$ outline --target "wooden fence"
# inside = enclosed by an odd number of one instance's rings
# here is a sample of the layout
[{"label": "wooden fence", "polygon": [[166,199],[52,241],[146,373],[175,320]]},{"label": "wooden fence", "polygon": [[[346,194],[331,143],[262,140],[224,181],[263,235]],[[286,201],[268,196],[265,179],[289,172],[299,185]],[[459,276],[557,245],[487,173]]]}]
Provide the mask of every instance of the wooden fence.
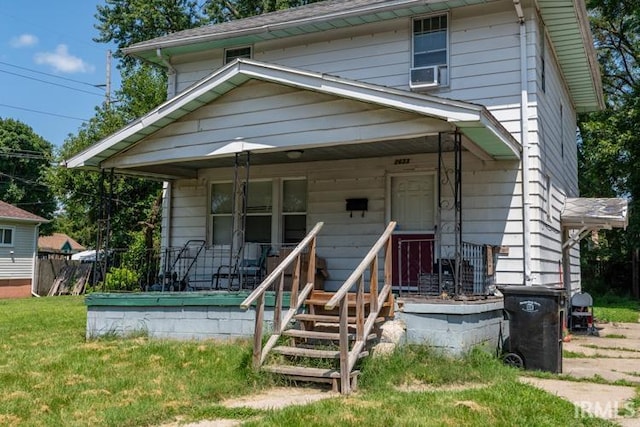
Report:
[{"label": "wooden fence", "polygon": [[41,296],[53,295],[70,294],[78,295],[83,293],[92,271],[93,263],[83,263],[79,261],[63,259],[38,259],[36,271],[36,293]]}]

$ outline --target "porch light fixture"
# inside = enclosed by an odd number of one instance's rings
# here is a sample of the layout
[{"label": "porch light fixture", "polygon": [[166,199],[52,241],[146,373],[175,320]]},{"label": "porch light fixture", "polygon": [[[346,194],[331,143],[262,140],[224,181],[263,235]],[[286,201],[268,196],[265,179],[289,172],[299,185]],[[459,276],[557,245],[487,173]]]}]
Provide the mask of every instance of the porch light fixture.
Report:
[{"label": "porch light fixture", "polygon": [[288,150],[290,151],[286,151],[286,154],[289,159],[295,160],[300,159],[303,153],[303,150]]}]

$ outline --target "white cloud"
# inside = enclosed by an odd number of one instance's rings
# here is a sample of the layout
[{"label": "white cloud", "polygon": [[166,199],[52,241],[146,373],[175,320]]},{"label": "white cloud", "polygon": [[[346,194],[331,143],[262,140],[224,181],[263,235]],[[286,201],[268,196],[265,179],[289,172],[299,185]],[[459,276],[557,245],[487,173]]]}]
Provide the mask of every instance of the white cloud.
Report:
[{"label": "white cloud", "polygon": [[10,40],[10,45],[15,48],[18,48],[35,46],[39,41],[37,36],[30,34],[22,34],[22,35],[15,37]]},{"label": "white cloud", "polygon": [[41,65],[43,64],[50,65],[55,71],[65,73],[84,73],[93,72],[95,68],[93,65],[87,63],[79,57],[74,56],[69,53],[67,45],[61,44],[56,47],[55,52],[43,52],[37,53],[34,57],[35,62]]}]

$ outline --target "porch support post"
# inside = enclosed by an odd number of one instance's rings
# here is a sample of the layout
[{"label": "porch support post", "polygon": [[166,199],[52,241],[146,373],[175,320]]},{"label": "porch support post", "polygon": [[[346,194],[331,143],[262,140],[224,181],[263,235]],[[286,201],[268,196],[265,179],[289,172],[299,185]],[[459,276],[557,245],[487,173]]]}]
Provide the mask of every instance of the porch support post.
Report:
[{"label": "porch support post", "polygon": [[455,294],[462,294],[463,290],[462,277],[462,258],[461,254],[462,246],[462,214],[461,209],[462,187],[461,182],[462,176],[461,172],[462,164],[462,148],[461,135],[457,130],[454,135],[454,183],[454,200],[455,222],[455,270],[454,274],[455,282]]}]

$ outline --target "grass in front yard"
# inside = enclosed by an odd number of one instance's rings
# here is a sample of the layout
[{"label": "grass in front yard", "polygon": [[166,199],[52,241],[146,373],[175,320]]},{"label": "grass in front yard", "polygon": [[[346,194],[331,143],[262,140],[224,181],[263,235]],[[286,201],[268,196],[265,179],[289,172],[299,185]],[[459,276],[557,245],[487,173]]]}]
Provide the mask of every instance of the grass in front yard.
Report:
[{"label": "grass in front yard", "polygon": [[244,426],[301,426],[310,427],[331,425],[383,427],[392,426],[467,426],[471,427],[502,426],[554,426],[559,425],[582,426],[611,426],[615,425],[601,419],[576,417],[574,408],[572,404],[528,385],[520,383],[517,378],[520,372],[505,366],[495,358],[481,351],[474,351],[460,360],[443,356],[424,347],[408,346],[399,350],[388,359],[367,359],[362,368],[360,391],[356,395],[341,399],[331,399],[304,406],[290,407],[280,411],[271,412],[262,418],[248,421]]},{"label": "grass in front yard", "polygon": [[254,415],[256,411],[228,410],[217,405],[221,399],[235,395],[247,394],[267,383],[247,368],[251,350],[247,342],[222,343],[206,342],[171,342],[144,338],[85,340],[86,309],[81,298],[69,297],[50,298],[0,301],[0,421],[0,425],[109,425],[118,426],[155,424],[176,415],[199,416],[230,416],[242,418]]},{"label": "grass in front yard", "polygon": [[272,426],[440,426],[444,425],[487,426],[537,425],[606,426],[614,425],[599,419],[575,417],[576,412],[570,403],[518,381],[519,372],[503,365],[499,360],[481,351],[473,351],[460,360],[446,357],[423,346],[404,346],[388,358],[366,358],[361,365],[360,390],[352,396],[335,398],[308,405],[276,410],[228,409],[220,405],[221,400],[253,393],[274,383],[271,377],[254,373],[250,368],[251,350],[248,341],[224,342],[179,342],[148,339],[144,336],[85,340],[86,308],[81,297],[50,297],[50,298],[0,301],[0,426],[154,426],[180,418],[185,421],[225,418],[245,420],[249,425]]}]

